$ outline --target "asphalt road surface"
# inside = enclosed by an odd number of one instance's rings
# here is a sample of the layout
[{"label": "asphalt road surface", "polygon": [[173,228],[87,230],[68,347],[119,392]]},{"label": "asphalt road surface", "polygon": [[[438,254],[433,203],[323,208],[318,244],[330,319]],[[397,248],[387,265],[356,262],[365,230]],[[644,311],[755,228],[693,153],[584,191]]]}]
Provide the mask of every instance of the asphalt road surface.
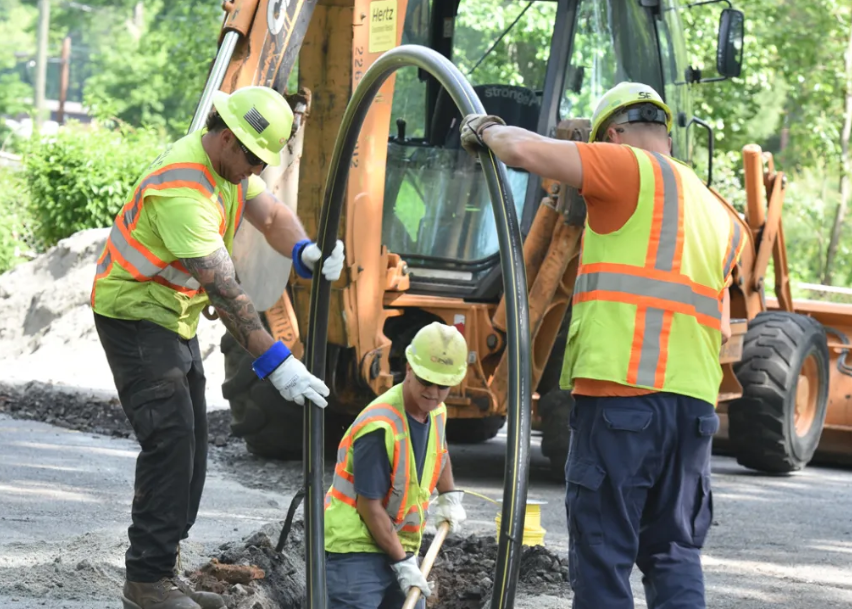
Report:
[{"label": "asphalt road surface", "polygon": [[[95,609],[119,607],[118,595],[123,578],[123,561],[137,445],[132,441],[70,431],[37,422],[16,420],[2,415],[0,419],[0,607],[14,609]],[[852,470],[811,467],[793,476],[771,477],[753,474],[728,457],[713,457],[714,521],[703,556],[706,578],[708,607],[752,609],[769,607],[800,608],[852,607]],[[227,465],[213,458],[198,522],[183,550],[185,566],[200,565],[224,541],[242,539],[268,522],[282,520],[302,468],[300,463],[281,463],[246,457],[243,463]],[[458,486],[499,500],[502,490],[504,437],[500,436],[482,445],[450,446]],[[547,463],[533,439],[529,498],[544,501],[542,516],[546,546],[562,554],[568,550],[562,485],[549,480]],[[465,532],[495,535],[498,506],[469,494],[464,501],[468,513]],[[568,601],[548,597],[537,603],[526,598],[517,606],[566,607]],[[633,574],[636,607],[646,607],[638,573]],[[273,481],[264,487],[258,480]],[[331,463],[325,481],[330,481]]]}]

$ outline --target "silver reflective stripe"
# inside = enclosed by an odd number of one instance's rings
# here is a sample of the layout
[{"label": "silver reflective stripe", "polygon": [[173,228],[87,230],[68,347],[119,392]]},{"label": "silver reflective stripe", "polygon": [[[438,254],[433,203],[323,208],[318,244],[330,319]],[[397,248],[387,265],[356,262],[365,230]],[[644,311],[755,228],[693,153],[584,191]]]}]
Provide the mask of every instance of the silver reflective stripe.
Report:
[{"label": "silver reflective stripe", "polygon": [[679,225],[679,195],[677,181],[672,167],[662,154],[651,152],[660,166],[664,190],[663,218],[659,236],[659,241],[655,263],[655,269],[672,272],[675,258]]},{"label": "silver reflective stripe", "polygon": [[407,514],[399,524],[395,524],[394,526],[397,531],[408,525],[412,525],[419,528],[422,522],[421,518],[420,511],[417,506],[413,506],[412,510]]},{"label": "silver reflective stripe", "polygon": [[106,272],[112,262],[111,253],[108,247],[102,261],[97,265],[96,270],[96,274],[100,275]]},{"label": "silver reflective stripe", "polygon": [[[158,174],[147,176],[142,182],[134,194],[134,198],[133,205],[125,212],[124,216],[125,224],[128,228],[132,226],[141,206],[145,191],[148,187],[176,181],[194,182],[201,185],[212,195],[215,191],[215,184],[211,183],[206,173],[198,169],[184,168],[168,169]],[[218,203],[224,214],[224,206],[220,195]]]},{"label": "silver reflective stripe", "polygon": [[114,223],[109,238],[117,252],[143,276],[148,277],[161,276],[172,284],[194,290],[198,289],[200,285],[191,275],[169,265],[162,269],[153,263],[128,243],[120,229]]},{"label": "silver reflective stripe", "polygon": [[173,284],[193,290],[197,290],[201,287],[199,282],[191,275],[180,270],[170,265],[163,269],[159,274],[162,277]]},{"label": "silver reflective stripe", "polygon": [[740,226],[737,222],[732,220],[734,228],[734,235],[731,249],[725,262],[724,271],[724,277],[727,278],[732,269],[735,260],[736,254],[742,242],[742,231]]},{"label": "silver reflective stripe", "polygon": [[645,324],[637,378],[637,382],[642,385],[655,386],[656,371],[661,353],[660,337],[662,332],[665,312],[661,309],[647,308],[645,316]]},{"label": "silver reflective stripe", "polygon": [[354,484],[341,476],[335,472],[333,479],[333,487],[339,492],[353,501],[356,501],[357,497]]},{"label": "silver reflective stripe", "polygon": [[580,275],[577,280],[575,290],[579,293],[596,291],[597,290],[619,292],[640,297],[657,298],[692,306],[697,313],[721,320],[721,314],[718,300],[695,292],[690,286],[682,284],[612,272],[597,272]]},{"label": "silver reflective stripe", "polygon": [[399,441],[400,452],[398,465],[393,472],[393,478],[391,484],[391,491],[386,510],[392,521],[396,522],[400,511],[404,507],[403,500],[406,492],[408,488],[409,470],[410,465],[409,456],[410,449],[409,445],[408,436]]},{"label": "silver reflective stripe", "polygon": [[152,277],[156,275],[161,271],[161,267],[151,262],[142,254],[128,243],[118,226],[114,224],[111,230],[109,238],[118,254],[134,267],[137,272],[143,276],[148,277]]}]

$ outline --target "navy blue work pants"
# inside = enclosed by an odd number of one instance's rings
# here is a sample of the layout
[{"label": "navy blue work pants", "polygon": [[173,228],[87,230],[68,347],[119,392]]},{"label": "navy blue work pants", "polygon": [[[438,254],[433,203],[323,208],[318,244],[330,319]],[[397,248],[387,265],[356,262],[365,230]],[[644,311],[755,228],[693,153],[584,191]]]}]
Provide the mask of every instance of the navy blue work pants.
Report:
[{"label": "navy blue work pants", "polygon": [[712,499],[710,479],[711,439],[720,424],[712,403],[666,392],[643,396],[599,398],[576,396],[570,420],[572,436],[566,467],[566,505],[569,533],[569,567],[574,609],[633,609],[634,605],[629,579],[634,563],[642,571],[648,609],[705,609],[705,597],[700,552],[712,520]]},{"label": "navy blue work pants", "polygon": [[[356,553],[326,553],[326,583],[329,609],[400,609],[406,600],[406,596],[403,592],[390,565],[388,555],[381,553],[360,552]],[[425,609],[425,601],[422,594],[415,605],[415,609]]]}]

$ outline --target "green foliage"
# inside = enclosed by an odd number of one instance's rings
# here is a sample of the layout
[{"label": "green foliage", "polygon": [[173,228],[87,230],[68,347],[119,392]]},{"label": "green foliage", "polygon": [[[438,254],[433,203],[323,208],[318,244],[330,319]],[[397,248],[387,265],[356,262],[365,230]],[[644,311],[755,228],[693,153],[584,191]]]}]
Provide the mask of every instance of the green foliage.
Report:
[{"label": "green foliage", "polygon": [[152,130],[123,127],[113,130],[97,126],[85,126],[71,123],[59,130],[57,136],[33,141],[25,156],[25,174],[36,222],[34,234],[48,246],[83,229],[109,226],[144,168],[157,156],[164,144],[161,135]]},{"label": "green foliage", "polygon": [[0,168],[0,273],[6,272],[21,262],[26,260],[24,255],[31,249],[28,243],[32,243],[31,227],[32,223],[29,213],[29,205],[26,199],[26,193],[21,176],[17,170],[6,168]]},{"label": "green foliage", "polygon": [[215,56],[222,15],[221,6],[216,3],[184,3],[150,5],[148,22],[143,25],[138,38],[126,34],[119,36],[94,57],[93,75],[86,84],[85,102],[100,119],[116,117],[132,125],[164,127],[174,139],[186,133],[205,82],[210,64]]}]

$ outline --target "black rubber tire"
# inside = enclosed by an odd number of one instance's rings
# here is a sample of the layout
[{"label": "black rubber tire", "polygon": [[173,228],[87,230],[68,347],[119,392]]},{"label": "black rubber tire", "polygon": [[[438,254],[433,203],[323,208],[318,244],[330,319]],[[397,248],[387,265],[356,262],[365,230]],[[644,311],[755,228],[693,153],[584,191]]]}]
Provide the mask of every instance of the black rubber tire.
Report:
[{"label": "black rubber tire", "polygon": [[448,419],[446,432],[448,442],[462,444],[472,444],[485,442],[495,437],[506,421],[504,416],[489,416],[481,418],[452,418]]},{"label": "black rubber tire", "polygon": [[550,462],[551,475],[555,480],[564,481],[565,477],[565,466],[570,446],[571,432],[569,424],[570,414],[574,404],[573,398],[570,391],[557,389],[551,391],[541,398],[538,407],[539,413],[542,420],[542,432],[541,449],[542,453]]},{"label": "black rubber tire", "polygon": [[[729,435],[738,463],[748,468],[767,473],[786,473],[801,470],[810,462],[818,445],[826,415],[829,387],[829,356],[825,331],[820,323],[807,316],[785,312],[763,312],[750,321],[744,343],[742,360],[733,366],[743,390],[743,396],[729,405]],[[802,436],[796,433],[794,418],[799,373],[806,359],[811,356],[816,360],[819,382],[815,417],[808,430]]]},{"label": "black rubber tire", "polygon": [[[231,430],[234,435],[243,438],[250,453],[267,458],[286,460],[300,460],[303,456],[303,419],[304,407],[284,399],[271,383],[259,379],[252,369],[253,358],[234,339],[229,333],[225,333],[219,346],[225,357],[225,380],[222,386],[223,397],[229,401],[231,413]],[[337,446],[351,419],[332,412],[327,408],[325,414],[325,434],[324,447],[327,455],[335,455]]]}]

